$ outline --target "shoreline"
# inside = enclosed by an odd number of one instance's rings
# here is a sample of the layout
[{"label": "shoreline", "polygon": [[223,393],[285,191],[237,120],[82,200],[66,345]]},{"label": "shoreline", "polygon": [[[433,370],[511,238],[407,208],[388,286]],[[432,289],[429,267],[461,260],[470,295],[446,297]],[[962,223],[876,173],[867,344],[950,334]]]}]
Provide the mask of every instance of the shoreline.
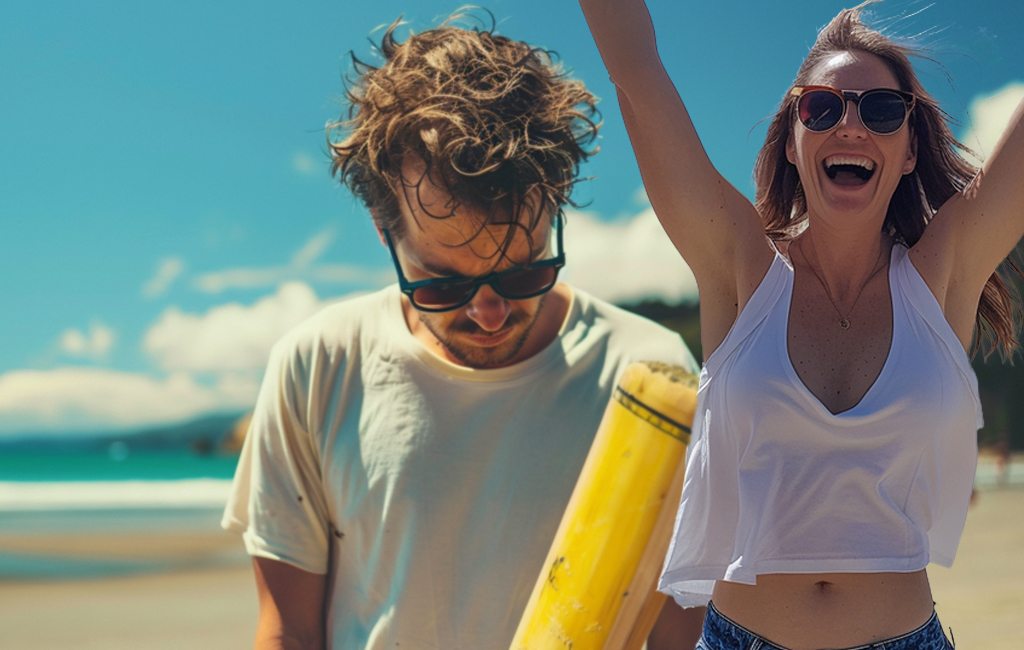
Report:
[{"label": "shoreline", "polygon": [[[239,536],[222,531],[170,533],[164,529],[145,532],[90,531],[69,535],[61,531],[0,536],[0,555],[14,550],[73,554],[96,560],[119,558],[143,562],[160,557],[177,563],[162,571],[103,576],[0,579],[0,635],[4,650],[131,650],[139,649],[250,650],[258,614],[253,574]],[[959,648],[991,650],[1018,650],[1024,646],[1024,630],[1018,622],[1024,607],[1024,505],[1024,488],[1015,485],[1003,488],[980,486],[975,504],[971,506],[958,553],[952,569],[930,565],[927,569],[937,610],[944,629],[951,629]]]}]

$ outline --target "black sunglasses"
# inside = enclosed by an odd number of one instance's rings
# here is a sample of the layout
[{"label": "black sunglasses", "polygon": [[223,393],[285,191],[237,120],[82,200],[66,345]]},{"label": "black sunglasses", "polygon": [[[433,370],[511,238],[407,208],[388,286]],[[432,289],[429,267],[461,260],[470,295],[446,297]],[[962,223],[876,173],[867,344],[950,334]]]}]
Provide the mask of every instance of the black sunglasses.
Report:
[{"label": "black sunglasses", "polygon": [[846,112],[848,102],[854,102],[861,122],[869,132],[879,135],[895,134],[905,123],[916,102],[914,94],[887,88],[879,88],[858,92],[840,90],[826,86],[795,86],[790,93],[798,98],[797,107],[800,121],[809,131],[823,133],[835,128],[842,120]]},{"label": "black sunglasses", "polygon": [[499,295],[509,300],[523,300],[547,293],[556,284],[559,271],[565,264],[563,245],[563,225],[560,220],[555,225],[558,252],[554,258],[533,262],[526,266],[515,266],[505,270],[477,277],[454,276],[433,278],[409,283],[402,270],[388,229],[382,229],[383,234],[398,275],[400,289],[417,310],[428,312],[442,312],[454,310],[468,303],[475,295],[481,286],[488,285]]}]

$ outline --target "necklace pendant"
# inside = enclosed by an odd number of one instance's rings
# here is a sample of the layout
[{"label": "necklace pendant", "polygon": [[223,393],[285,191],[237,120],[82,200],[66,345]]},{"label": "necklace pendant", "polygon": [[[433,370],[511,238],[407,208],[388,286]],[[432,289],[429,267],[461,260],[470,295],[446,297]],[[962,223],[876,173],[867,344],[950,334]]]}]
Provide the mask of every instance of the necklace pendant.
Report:
[{"label": "necklace pendant", "polygon": [[850,327],[850,321],[846,318],[842,318],[839,322],[840,327],[841,327],[844,331],[849,329]]}]

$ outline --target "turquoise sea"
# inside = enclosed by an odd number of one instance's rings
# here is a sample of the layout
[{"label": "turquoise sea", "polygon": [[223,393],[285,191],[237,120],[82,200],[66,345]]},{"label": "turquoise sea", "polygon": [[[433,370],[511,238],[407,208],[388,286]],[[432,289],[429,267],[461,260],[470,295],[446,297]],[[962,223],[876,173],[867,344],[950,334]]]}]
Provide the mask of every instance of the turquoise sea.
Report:
[{"label": "turquoise sea", "polygon": [[[123,574],[248,563],[240,538],[222,531],[219,524],[237,462],[237,454],[197,453],[188,449],[133,449],[115,441],[107,445],[83,449],[20,449],[0,446],[0,580],[67,580]],[[994,459],[984,457],[978,467],[976,486],[982,490],[998,487]],[[1024,462],[1018,457],[1006,473],[1007,485],[1024,485]]]},{"label": "turquoise sea", "polygon": [[88,450],[20,450],[0,447],[0,580],[25,579],[65,579],[221,565],[247,561],[240,539],[221,530],[219,524],[237,461],[235,454],[198,454],[188,450],[138,450],[114,443],[105,448]]},{"label": "turquoise sea", "polygon": [[153,450],[131,451],[114,443],[105,450],[47,452],[38,450],[24,451],[0,450],[0,482],[14,481],[23,482],[74,482],[132,480],[173,480],[202,478],[219,479],[231,479],[237,464],[237,454],[197,454],[187,450]]}]

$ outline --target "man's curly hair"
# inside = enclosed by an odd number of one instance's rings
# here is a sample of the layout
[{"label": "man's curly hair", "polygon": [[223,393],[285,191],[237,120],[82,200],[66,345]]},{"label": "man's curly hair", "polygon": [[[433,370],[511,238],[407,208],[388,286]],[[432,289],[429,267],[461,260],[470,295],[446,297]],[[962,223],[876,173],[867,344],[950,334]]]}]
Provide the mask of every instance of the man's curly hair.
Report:
[{"label": "man's curly hair", "polygon": [[[490,223],[511,224],[501,248],[503,252],[519,227],[529,236],[542,218],[560,216],[564,205],[575,205],[570,197],[581,163],[598,150],[594,144],[600,124],[595,97],[578,81],[567,78],[551,52],[495,34],[493,24],[490,30],[458,28],[451,24],[463,15],[455,14],[439,26],[399,41],[394,36],[401,19],[386,29],[378,48],[385,62],[377,68],[351,54],[356,77],[349,80],[347,118],[328,126],[328,144],[333,161],[331,171],[367,206],[377,225],[400,237],[403,227],[396,190],[402,190],[410,201],[417,200],[420,186],[425,179],[450,193],[452,202],[428,214],[437,219],[449,218],[460,205],[472,208],[482,216],[476,232],[467,234],[467,243]],[[411,153],[426,162],[426,172],[419,178],[401,178],[402,160]]]}]

